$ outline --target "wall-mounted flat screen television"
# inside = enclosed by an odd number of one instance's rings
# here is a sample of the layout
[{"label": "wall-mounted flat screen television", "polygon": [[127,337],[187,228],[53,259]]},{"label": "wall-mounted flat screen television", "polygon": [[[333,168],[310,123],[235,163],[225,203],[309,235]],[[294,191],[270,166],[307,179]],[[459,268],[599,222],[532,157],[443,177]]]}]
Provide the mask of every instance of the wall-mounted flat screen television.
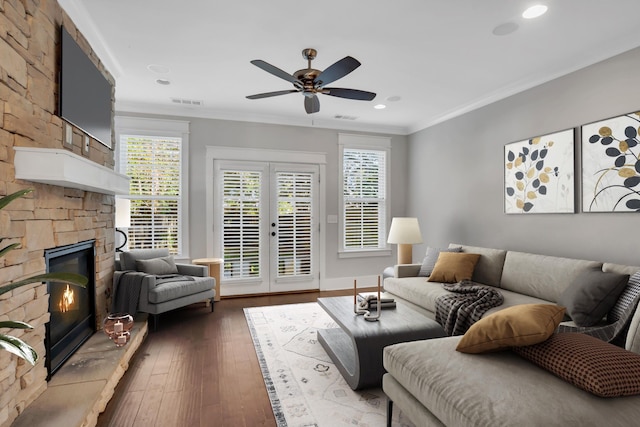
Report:
[{"label": "wall-mounted flat screen television", "polygon": [[62,118],[80,129],[101,143],[111,148],[112,142],[111,136],[112,132],[112,85],[98,69],[63,26],[61,32],[61,55],[59,113]]}]

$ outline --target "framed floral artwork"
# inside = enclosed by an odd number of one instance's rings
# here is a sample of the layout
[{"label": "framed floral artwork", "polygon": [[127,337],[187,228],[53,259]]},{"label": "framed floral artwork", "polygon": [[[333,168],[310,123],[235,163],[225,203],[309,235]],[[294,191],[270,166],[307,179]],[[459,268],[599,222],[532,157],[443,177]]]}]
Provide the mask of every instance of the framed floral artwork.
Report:
[{"label": "framed floral artwork", "polygon": [[640,127],[640,112],[635,112],[589,124],[582,126],[582,188],[583,212],[640,212],[640,151],[638,134]]},{"label": "framed floral artwork", "polygon": [[575,144],[574,129],[570,129],[505,145],[504,157],[505,213],[510,214],[557,213],[575,213],[575,189],[574,177],[575,173],[574,150]]}]

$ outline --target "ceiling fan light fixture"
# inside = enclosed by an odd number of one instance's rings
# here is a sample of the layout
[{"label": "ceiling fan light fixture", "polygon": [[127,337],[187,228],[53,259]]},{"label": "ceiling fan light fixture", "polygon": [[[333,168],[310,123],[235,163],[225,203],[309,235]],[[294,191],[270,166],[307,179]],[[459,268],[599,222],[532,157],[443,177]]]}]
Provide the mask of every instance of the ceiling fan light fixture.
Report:
[{"label": "ceiling fan light fixture", "polygon": [[527,9],[522,13],[522,17],[526,19],[533,19],[538,17],[546,13],[548,9],[549,8],[545,5],[541,4],[537,4],[537,5],[532,6]]},{"label": "ceiling fan light fixture", "polygon": [[349,74],[361,65],[355,58],[347,56],[322,71],[311,68],[311,61],[317,56],[317,50],[310,48],[302,50],[302,57],[308,60],[307,69],[302,69],[290,74],[262,60],[252,60],[250,63],[273,75],[293,84],[294,89],[269,92],[246,96],[246,98],[254,100],[293,93],[300,93],[305,97],[304,106],[307,114],[317,113],[320,109],[320,103],[316,94],[326,95],[353,100],[371,101],[376,97],[375,93],[355,89],[327,87],[325,85],[333,82]]}]

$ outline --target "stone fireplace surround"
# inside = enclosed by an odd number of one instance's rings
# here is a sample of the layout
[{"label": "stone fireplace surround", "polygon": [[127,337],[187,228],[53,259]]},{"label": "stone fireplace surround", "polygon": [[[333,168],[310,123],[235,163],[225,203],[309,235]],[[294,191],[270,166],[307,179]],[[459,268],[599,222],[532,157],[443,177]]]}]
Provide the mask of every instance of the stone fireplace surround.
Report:
[{"label": "stone fireplace surround", "polygon": [[[2,196],[27,188],[35,190],[27,196],[16,200],[0,211],[0,237],[4,238],[3,245],[18,242],[21,246],[0,259],[0,284],[45,272],[44,250],[88,240],[96,241],[95,283],[96,325],[100,326],[110,303],[111,284],[114,266],[114,190],[104,191],[94,187],[74,187],[67,178],[56,182],[39,180],[31,176],[20,175],[19,155],[15,148],[58,150],[64,158],[73,157],[72,161],[93,166],[110,176],[114,168],[114,152],[91,138],[88,151],[83,148],[84,133],[72,126],[70,138],[66,138],[67,126],[57,115],[60,27],[64,26],[111,81],[111,77],[82,35],[56,0],[46,2],[6,0],[0,3],[0,18],[3,30],[0,35],[0,190]],[[7,427],[49,388],[44,360],[45,324],[49,321],[47,284],[34,284],[19,288],[0,296],[0,318],[25,321],[35,327],[32,331],[12,330],[11,333],[22,338],[35,348],[40,357],[35,367],[5,351],[0,351],[0,427]],[[55,157],[49,151],[46,155],[51,162]],[[40,167],[29,172],[41,172]]]}]

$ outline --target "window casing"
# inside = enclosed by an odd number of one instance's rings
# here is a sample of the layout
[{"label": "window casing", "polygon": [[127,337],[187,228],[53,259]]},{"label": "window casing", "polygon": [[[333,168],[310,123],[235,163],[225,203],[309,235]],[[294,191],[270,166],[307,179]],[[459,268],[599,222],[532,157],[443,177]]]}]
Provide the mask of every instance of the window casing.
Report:
[{"label": "window casing", "polygon": [[148,121],[132,119],[133,127],[118,129],[118,171],[130,177],[130,195],[121,196],[131,200],[130,216],[132,225],[127,229],[128,239],[128,249],[168,248],[170,254],[180,257],[187,257],[185,240],[186,220],[187,216],[185,210],[186,204],[185,145],[185,135],[179,131],[166,129],[168,123],[162,123],[159,129],[151,129],[149,125],[161,121],[153,120]]},{"label": "window casing", "polygon": [[341,169],[341,256],[345,257],[352,256],[380,255],[379,251],[388,252],[386,241],[386,225],[388,214],[388,184],[389,140],[385,138],[368,137],[351,135],[340,135]]}]

